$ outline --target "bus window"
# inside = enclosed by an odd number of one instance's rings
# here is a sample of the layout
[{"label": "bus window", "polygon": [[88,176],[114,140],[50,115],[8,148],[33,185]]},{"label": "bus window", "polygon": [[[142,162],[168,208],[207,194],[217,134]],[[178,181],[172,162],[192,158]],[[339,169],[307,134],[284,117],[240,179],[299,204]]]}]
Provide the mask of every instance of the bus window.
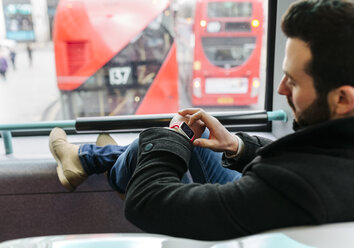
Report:
[{"label": "bus window", "polygon": [[202,48],[203,46],[203,51],[207,58],[209,62],[218,67],[229,69],[235,67],[240,66],[245,63],[252,53],[255,47],[256,37],[239,37],[237,40],[232,37],[202,37],[201,42]]},{"label": "bus window", "polygon": [[[0,14],[5,20],[0,24],[0,54],[7,58],[8,64],[6,78],[0,78],[0,93],[2,117],[0,122],[7,123],[63,120],[84,117],[176,113],[180,108],[201,107],[208,111],[251,110],[264,110],[265,95],[266,43],[267,27],[266,23],[268,0],[76,0],[50,0],[42,1],[18,0],[2,0],[0,4]],[[14,24],[25,22],[29,30],[14,29]],[[11,62],[10,53],[15,55],[14,66]]]},{"label": "bus window", "polygon": [[252,15],[252,3],[250,2],[237,2],[226,1],[222,2],[209,2],[207,6],[207,14],[208,18],[219,18],[228,17],[232,18],[243,17],[251,17]]}]

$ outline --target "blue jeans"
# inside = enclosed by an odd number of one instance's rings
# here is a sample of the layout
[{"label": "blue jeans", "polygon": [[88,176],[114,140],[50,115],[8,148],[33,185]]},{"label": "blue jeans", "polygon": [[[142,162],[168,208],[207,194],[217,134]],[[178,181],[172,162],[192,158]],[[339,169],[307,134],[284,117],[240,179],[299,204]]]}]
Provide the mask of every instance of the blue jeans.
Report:
[{"label": "blue jeans", "polygon": [[[137,139],[127,146],[121,146],[109,145],[102,147],[90,144],[84,144],[80,146],[79,152],[79,158],[85,171],[88,175],[108,172],[108,181],[113,189],[121,193],[125,193],[126,187],[135,169],[137,163],[138,145],[138,139]],[[187,174],[180,180],[184,183],[196,182],[197,183],[215,183],[224,184],[239,179],[242,174],[236,171],[224,168],[221,163],[222,153],[216,152],[206,148],[194,147],[189,164],[189,172],[190,176]],[[209,137],[209,132],[205,131],[202,137],[205,138]]]}]

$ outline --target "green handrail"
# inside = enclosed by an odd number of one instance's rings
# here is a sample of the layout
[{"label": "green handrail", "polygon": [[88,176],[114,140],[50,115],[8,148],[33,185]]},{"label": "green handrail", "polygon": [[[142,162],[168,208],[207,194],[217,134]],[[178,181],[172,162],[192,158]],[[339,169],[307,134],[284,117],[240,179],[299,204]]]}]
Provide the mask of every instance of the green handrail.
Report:
[{"label": "green handrail", "polygon": [[279,121],[286,122],[288,121],[288,117],[286,112],[283,110],[277,110],[275,111],[268,111],[267,113],[268,117],[268,121]]},{"label": "green handrail", "polygon": [[65,128],[75,128],[75,125],[76,121],[74,120],[70,120],[66,121],[48,121],[38,122],[26,123],[4,124],[0,124],[0,128],[2,135],[3,140],[6,154],[13,154],[12,137],[11,131],[16,130],[27,130],[50,128],[58,127]]},{"label": "green handrail", "polygon": [[75,128],[75,126],[76,120],[68,120],[64,121],[47,121],[37,122],[25,123],[5,124],[0,124],[0,130],[3,131],[21,130],[32,129],[45,129],[57,127],[66,128]]}]

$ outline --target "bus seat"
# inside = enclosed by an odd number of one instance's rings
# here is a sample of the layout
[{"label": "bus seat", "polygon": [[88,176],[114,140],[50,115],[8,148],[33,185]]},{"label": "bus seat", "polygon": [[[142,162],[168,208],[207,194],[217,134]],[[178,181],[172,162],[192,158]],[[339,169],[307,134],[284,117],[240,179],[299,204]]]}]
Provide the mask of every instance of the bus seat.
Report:
[{"label": "bus seat", "polygon": [[112,191],[104,175],[94,175],[77,188],[75,192],[69,193],[63,188],[58,179],[56,173],[56,162],[52,159],[12,159],[0,160],[0,217],[2,225],[0,225],[0,241],[35,236],[69,234],[98,233],[115,233],[119,232],[130,233],[142,232],[125,219],[123,209],[123,202],[118,196],[116,192]]}]

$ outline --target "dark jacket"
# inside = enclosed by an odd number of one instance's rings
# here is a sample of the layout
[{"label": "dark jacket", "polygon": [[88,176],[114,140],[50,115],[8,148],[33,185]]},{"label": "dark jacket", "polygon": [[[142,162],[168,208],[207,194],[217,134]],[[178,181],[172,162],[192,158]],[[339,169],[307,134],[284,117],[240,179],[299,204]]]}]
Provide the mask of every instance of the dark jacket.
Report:
[{"label": "dark jacket", "polygon": [[[150,232],[189,238],[208,240],[217,240],[234,238],[276,228],[291,226],[337,222],[354,221],[354,118],[346,118],[311,126],[264,146],[268,141],[242,133],[238,135],[245,141],[245,153],[235,161],[229,160],[224,162],[229,168],[243,169],[243,175],[241,179],[225,185],[211,184],[181,184],[180,179],[187,169],[187,163],[191,155],[192,145],[185,137],[173,131],[161,128],[153,128],[142,132],[140,136],[139,161],[135,172],[128,186],[125,210],[126,216],[130,221],[143,230]],[[257,148],[263,146],[256,152]]]}]

